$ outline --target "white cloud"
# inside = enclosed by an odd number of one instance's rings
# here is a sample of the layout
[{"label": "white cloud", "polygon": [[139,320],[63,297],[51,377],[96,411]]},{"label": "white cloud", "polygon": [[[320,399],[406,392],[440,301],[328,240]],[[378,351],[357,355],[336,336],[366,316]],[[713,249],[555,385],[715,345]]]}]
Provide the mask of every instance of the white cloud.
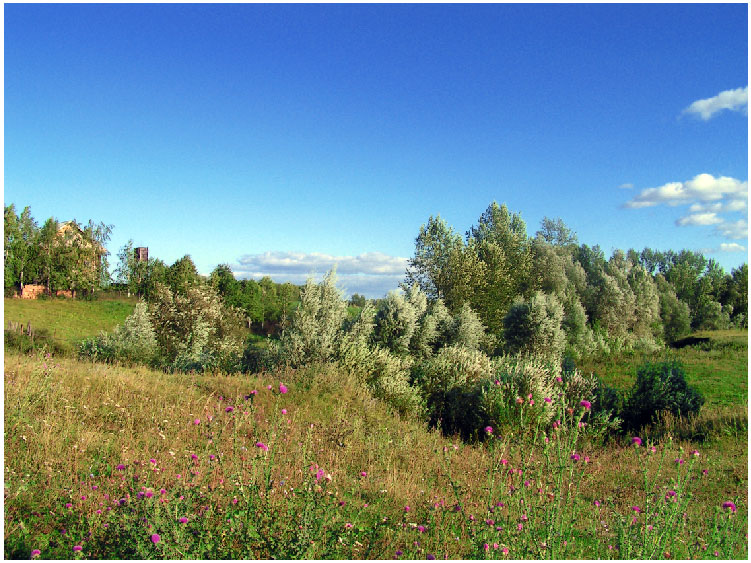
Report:
[{"label": "white cloud", "polygon": [[716,178],[709,174],[700,174],[685,182],[671,182],[658,187],[644,189],[632,199],[624,204],[623,207],[633,209],[658,206],[664,204],[670,206],[688,206],[688,213],[675,221],[676,226],[707,226],[714,225],[714,232],[723,237],[734,240],[748,239],[747,219],[732,221],[720,214],[737,213],[748,215],[748,182],[724,176]]},{"label": "white cloud", "polygon": [[746,251],[746,247],[736,243],[721,243],[719,250],[722,252],[742,252]]},{"label": "white cloud", "polygon": [[635,186],[631,183],[625,183],[618,186],[619,189],[633,189],[634,187]]},{"label": "white cloud", "polygon": [[724,221],[722,218],[718,217],[716,213],[712,212],[706,212],[702,213],[695,213],[680,218],[675,222],[679,226],[703,226],[723,223]]},{"label": "white cloud", "polygon": [[733,111],[742,111],[747,115],[748,95],[748,85],[747,87],[723,91],[713,97],[705,99],[698,100],[693,103],[683,112],[700,116],[704,121],[708,120],[717,113],[725,109]]},{"label": "white cloud", "polygon": [[747,220],[743,219],[733,222],[725,222],[715,227],[715,231],[719,234],[730,239],[737,240],[748,239],[748,225]]},{"label": "white cloud", "polygon": [[399,283],[404,280],[408,258],[394,257],[378,252],[372,252],[354,256],[336,256],[320,253],[307,253],[274,251],[260,254],[250,254],[242,256],[232,270],[238,278],[257,279],[267,276],[279,283],[288,282],[301,285],[312,275],[318,280],[336,264],[338,285],[348,293],[359,293],[369,297],[381,297],[389,291],[397,288]]},{"label": "white cloud", "polygon": [[710,174],[699,174],[691,180],[684,182],[671,182],[658,187],[644,189],[630,201],[623,205],[627,208],[638,208],[655,206],[663,203],[672,206],[689,204],[693,202],[708,202],[721,200],[726,197],[733,199],[747,197],[749,182],[723,176],[716,178]]}]

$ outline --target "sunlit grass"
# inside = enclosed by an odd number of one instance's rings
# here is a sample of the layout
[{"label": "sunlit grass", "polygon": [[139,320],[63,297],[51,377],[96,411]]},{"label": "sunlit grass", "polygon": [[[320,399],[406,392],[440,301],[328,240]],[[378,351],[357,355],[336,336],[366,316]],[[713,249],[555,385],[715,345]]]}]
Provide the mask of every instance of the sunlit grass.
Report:
[{"label": "sunlit grass", "polygon": [[101,331],[111,331],[116,325],[120,324],[133,312],[137,298],[122,298],[114,300],[87,300],[58,298],[31,300],[4,298],[4,320],[6,329],[9,320],[26,325],[30,323],[33,329],[45,329],[50,336],[72,345],[85,338],[96,336]]},{"label": "sunlit grass", "polygon": [[[575,422],[558,430],[534,424],[536,409],[529,410],[528,430],[472,447],[427,430],[422,422],[395,417],[360,384],[330,366],[252,376],[215,376],[171,374],[46,357],[5,354],[5,557],[27,557],[37,548],[43,558],[372,558],[473,558],[594,558],[665,557],[664,548],[671,557],[746,558],[747,479],[746,432],[717,433],[701,445],[664,438],[654,454],[631,445],[628,439],[603,446],[578,439]],[[679,491],[680,504],[667,504],[664,497],[671,490]],[[726,501],[738,506],[735,514],[721,508]],[[279,393],[283,382],[290,392]]]}]

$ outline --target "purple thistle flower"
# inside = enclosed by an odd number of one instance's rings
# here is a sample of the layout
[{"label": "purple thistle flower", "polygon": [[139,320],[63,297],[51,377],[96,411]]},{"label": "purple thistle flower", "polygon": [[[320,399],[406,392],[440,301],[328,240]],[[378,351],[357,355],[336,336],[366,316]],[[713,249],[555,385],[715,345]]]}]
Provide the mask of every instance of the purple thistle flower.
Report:
[{"label": "purple thistle flower", "polygon": [[426,559],[429,560],[435,560],[435,556],[429,553],[426,555]]},{"label": "purple thistle flower", "polygon": [[729,501],[723,503],[722,508],[725,509],[730,509],[733,514],[737,510],[736,506],[733,502]]},{"label": "purple thistle flower", "polygon": [[200,425],[201,422],[199,418],[196,418],[194,421],[194,425]]},{"label": "purple thistle flower", "polygon": [[264,451],[268,451],[269,449],[267,445],[262,442],[258,442],[254,445]]},{"label": "purple thistle flower", "polygon": [[402,555],[404,553],[400,550],[396,550],[395,555],[398,557]]},{"label": "purple thistle flower", "polygon": [[116,466],[116,469],[121,471],[126,469],[124,468],[126,468],[124,464],[120,464]]},{"label": "purple thistle flower", "polygon": [[632,438],[632,444],[634,444],[638,446],[641,446],[642,444],[642,440],[641,438],[637,436]]},{"label": "purple thistle flower", "polygon": [[230,413],[228,412],[233,412],[234,408],[235,407],[229,406],[225,408],[225,412]]},{"label": "purple thistle flower", "polygon": [[179,522],[184,524],[188,522],[188,518],[185,517],[181,517],[179,520]]},{"label": "purple thistle flower", "polygon": [[634,512],[638,513],[642,512],[641,511],[640,507],[636,506],[632,506],[631,508]]},{"label": "purple thistle flower", "polygon": [[279,387],[279,392],[282,394],[286,394],[288,391],[287,387],[283,384],[280,384]]},{"label": "purple thistle flower", "polygon": [[31,556],[32,558],[40,555],[41,553],[42,552],[38,549],[35,549],[31,551]]},{"label": "purple thistle flower", "polygon": [[578,404],[581,406],[585,408],[585,410],[589,410],[591,408],[591,404],[589,401],[583,400]]},{"label": "purple thistle flower", "polygon": [[156,465],[157,463],[157,462],[153,457],[151,460],[150,458],[150,463]]},{"label": "purple thistle flower", "polygon": [[71,509],[73,507],[72,503],[66,503],[65,506],[66,508]]},{"label": "purple thistle flower", "polygon": [[151,541],[155,544],[157,544],[160,540],[161,539],[159,534],[152,534],[151,537]]},{"label": "purple thistle flower", "polygon": [[493,428],[490,426],[486,426],[484,429],[485,433],[489,435],[493,433]]},{"label": "purple thistle flower", "polygon": [[552,403],[552,399],[548,397],[545,397],[544,400],[544,402],[549,404]]},{"label": "purple thistle flower", "polygon": [[420,533],[424,533],[426,529],[425,526],[421,525],[418,525],[417,530]]},{"label": "purple thistle flower", "polygon": [[580,459],[580,455],[575,453],[570,456],[570,457],[574,462],[578,462]]},{"label": "purple thistle flower", "polygon": [[82,546],[78,545],[77,545],[73,547],[73,551],[75,552],[79,552],[83,550]]}]

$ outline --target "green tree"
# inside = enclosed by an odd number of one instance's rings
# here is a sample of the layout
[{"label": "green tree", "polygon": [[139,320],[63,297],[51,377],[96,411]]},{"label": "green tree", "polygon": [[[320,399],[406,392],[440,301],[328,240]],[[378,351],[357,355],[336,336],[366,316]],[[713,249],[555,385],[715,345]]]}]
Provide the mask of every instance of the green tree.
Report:
[{"label": "green tree", "polygon": [[541,227],[535,236],[539,236],[548,243],[555,246],[561,246],[578,245],[578,239],[576,233],[567,227],[561,218],[551,219],[546,216],[541,220]]},{"label": "green tree", "polygon": [[196,267],[189,255],[185,255],[170,266],[167,271],[167,281],[173,293],[185,294],[190,287],[198,285],[201,281]]},{"label": "green tree", "polygon": [[436,217],[430,216],[427,225],[422,225],[415,242],[415,256],[408,261],[405,284],[408,287],[418,286],[427,295],[429,299],[444,298],[449,283],[447,265],[452,250],[462,246],[461,236],[457,233],[439,215]]}]

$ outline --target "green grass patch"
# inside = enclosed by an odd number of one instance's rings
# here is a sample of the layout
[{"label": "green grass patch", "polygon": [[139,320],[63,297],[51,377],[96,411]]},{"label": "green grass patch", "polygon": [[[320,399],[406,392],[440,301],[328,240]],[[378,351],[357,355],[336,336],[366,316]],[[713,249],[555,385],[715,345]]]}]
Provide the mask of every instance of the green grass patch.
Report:
[{"label": "green grass patch", "polygon": [[125,298],[101,300],[53,299],[28,300],[4,298],[4,323],[7,330],[9,320],[26,326],[30,323],[33,329],[44,329],[51,338],[73,345],[83,339],[95,336],[102,331],[111,331],[117,325],[122,323],[133,311],[137,302],[137,298]]},{"label": "green grass patch", "polygon": [[587,360],[580,363],[577,367],[585,373],[593,372],[600,376],[606,383],[622,392],[628,392],[634,384],[638,367],[646,362],[657,362],[675,359],[685,366],[687,382],[701,392],[706,400],[704,410],[716,407],[746,407],[748,400],[748,331],[728,331],[703,331],[690,335],[697,338],[709,338],[709,343],[702,343],[677,349],[665,349],[652,353],[625,353]]}]

